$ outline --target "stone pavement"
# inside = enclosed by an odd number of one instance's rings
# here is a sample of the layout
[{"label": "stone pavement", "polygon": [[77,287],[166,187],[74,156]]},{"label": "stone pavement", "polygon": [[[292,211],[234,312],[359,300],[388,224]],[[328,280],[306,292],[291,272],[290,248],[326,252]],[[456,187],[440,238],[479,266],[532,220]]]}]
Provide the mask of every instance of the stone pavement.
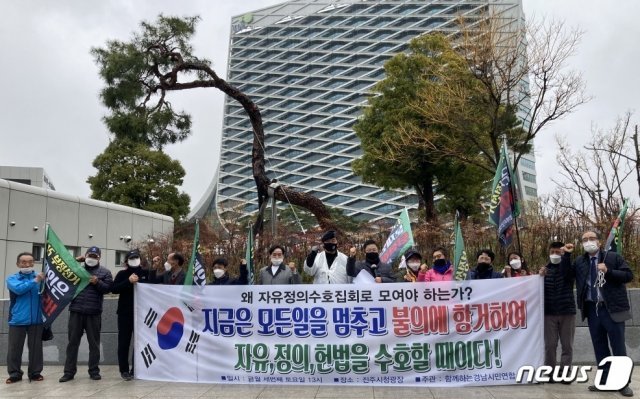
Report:
[{"label": "stone pavement", "polygon": [[[79,397],[102,398],[197,398],[242,399],[369,399],[411,399],[444,398],[485,399],[502,398],[507,399],[542,398],[575,399],[622,398],[618,392],[588,392],[586,383],[568,385],[556,384],[547,384],[520,386],[499,386],[456,388],[422,388],[376,387],[317,386],[231,385],[159,382],[136,380],[126,382],[120,378],[117,366],[102,366],[102,381],[91,381],[86,373],[86,366],[78,365],[79,372],[74,380],[60,384],[58,380],[62,373],[62,366],[45,366],[43,374],[45,381],[30,383],[26,380],[8,385],[4,384],[0,385],[0,399],[16,398]],[[640,397],[640,373],[634,373],[631,386],[636,393],[636,397]]]}]

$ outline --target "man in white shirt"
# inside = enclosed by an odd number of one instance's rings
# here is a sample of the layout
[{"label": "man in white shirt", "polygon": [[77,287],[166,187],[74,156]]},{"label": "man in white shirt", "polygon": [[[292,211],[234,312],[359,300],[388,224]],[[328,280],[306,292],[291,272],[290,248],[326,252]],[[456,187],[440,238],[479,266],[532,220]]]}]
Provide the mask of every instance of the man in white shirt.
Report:
[{"label": "man in white shirt", "polygon": [[346,272],[347,256],[337,249],[337,240],[335,231],[331,230],[325,233],[321,239],[325,251],[319,252],[315,247],[308,256],[305,263],[304,268],[305,273],[314,277],[314,284],[346,284],[350,283],[350,279]]}]

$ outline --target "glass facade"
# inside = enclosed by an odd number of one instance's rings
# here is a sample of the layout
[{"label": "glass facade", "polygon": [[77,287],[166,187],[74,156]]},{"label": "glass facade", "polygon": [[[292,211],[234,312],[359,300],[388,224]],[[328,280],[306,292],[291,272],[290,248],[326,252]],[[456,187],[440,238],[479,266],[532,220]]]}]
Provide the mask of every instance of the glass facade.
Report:
[{"label": "glass facade", "polygon": [[[417,197],[412,190],[387,191],[364,183],[351,170],[351,162],[360,155],[359,141],[352,129],[373,85],[384,77],[383,63],[397,53],[404,51],[409,40],[418,35],[434,31],[455,34],[456,18],[462,15],[473,16],[498,3],[501,11],[520,19],[522,15],[521,0],[436,0],[376,0],[366,1],[344,0],[294,0],[234,18],[232,23],[228,82],[248,95],[259,105],[265,125],[266,167],[268,177],[303,191],[314,192],[320,199],[354,217],[372,221],[396,216],[403,207],[417,208]],[[250,159],[253,135],[249,120],[240,104],[227,97],[225,105],[221,156],[217,179],[211,186],[207,198],[200,201],[201,208],[222,210],[257,203]],[[245,206],[246,211],[256,206]]]}]

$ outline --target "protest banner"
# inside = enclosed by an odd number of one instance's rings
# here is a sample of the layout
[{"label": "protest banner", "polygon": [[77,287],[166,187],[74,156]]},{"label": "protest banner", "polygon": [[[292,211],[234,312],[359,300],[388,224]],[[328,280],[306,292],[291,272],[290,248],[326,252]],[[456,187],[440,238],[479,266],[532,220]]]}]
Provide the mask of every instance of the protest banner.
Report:
[{"label": "protest banner", "polygon": [[140,284],[136,286],[135,345],[136,378],[149,380],[237,384],[301,384],[456,387],[461,386],[515,384],[517,370],[523,365],[541,366],[543,361],[542,279],[539,275],[513,279],[437,282],[426,284],[393,284],[305,286],[231,286],[181,287]]}]

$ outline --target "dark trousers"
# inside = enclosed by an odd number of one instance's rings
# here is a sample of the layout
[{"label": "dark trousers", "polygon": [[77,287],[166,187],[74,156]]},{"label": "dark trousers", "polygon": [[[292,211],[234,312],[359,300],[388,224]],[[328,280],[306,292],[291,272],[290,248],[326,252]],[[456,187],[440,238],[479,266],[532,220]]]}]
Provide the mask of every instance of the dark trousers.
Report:
[{"label": "dark trousers", "polygon": [[574,313],[569,315],[544,315],[544,322],[545,359],[545,365],[554,367],[557,363],[557,351],[558,339],[561,344],[561,351],[560,366],[571,366],[572,362],[573,346],[575,331],[575,323],[576,317]]},{"label": "dark trousers", "polygon": [[22,357],[25,339],[27,337],[27,345],[29,354],[28,373],[29,378],[40,375],[43,369],[43,349],[42,338],[43,324],[22,326],[9,326],[7,360],[7,366],[9,377],[22,377],[23,373],[21,369]]},{"label": "dark trousers", "polygon": [[132,372],[129,367],[129,355],[134,325],[134,318],[133,314],[118,314],[117,322],[118,324],[118,357],[119,369],[121,373],[126,372]]},{"label": "dark trousers", "polygon": [[71,311],[69,315],[68,330],[68,343],[66,351],[66,359],[64,369],[64,375],[75,375],[77,371],[77,363],[78,351],[82,336],[86,333],[89,349],[88,371],[89,375],[99,375],[100,347],[101,314],[93,315],[84,314]]},{"label": "dark trousers", "polygon": [[[596,358],[598,364],[605,358],[612,355],[617,356],[626,356],[625,335],[625,323],[613,321],[605,306],[601,304],[596,308],[595,302],[585,302],[584,306],[587,308],[587,314],[589,330]],[[609,370],[609,364],[599,367],[603,370],[602,383],[606,382]]]}]

